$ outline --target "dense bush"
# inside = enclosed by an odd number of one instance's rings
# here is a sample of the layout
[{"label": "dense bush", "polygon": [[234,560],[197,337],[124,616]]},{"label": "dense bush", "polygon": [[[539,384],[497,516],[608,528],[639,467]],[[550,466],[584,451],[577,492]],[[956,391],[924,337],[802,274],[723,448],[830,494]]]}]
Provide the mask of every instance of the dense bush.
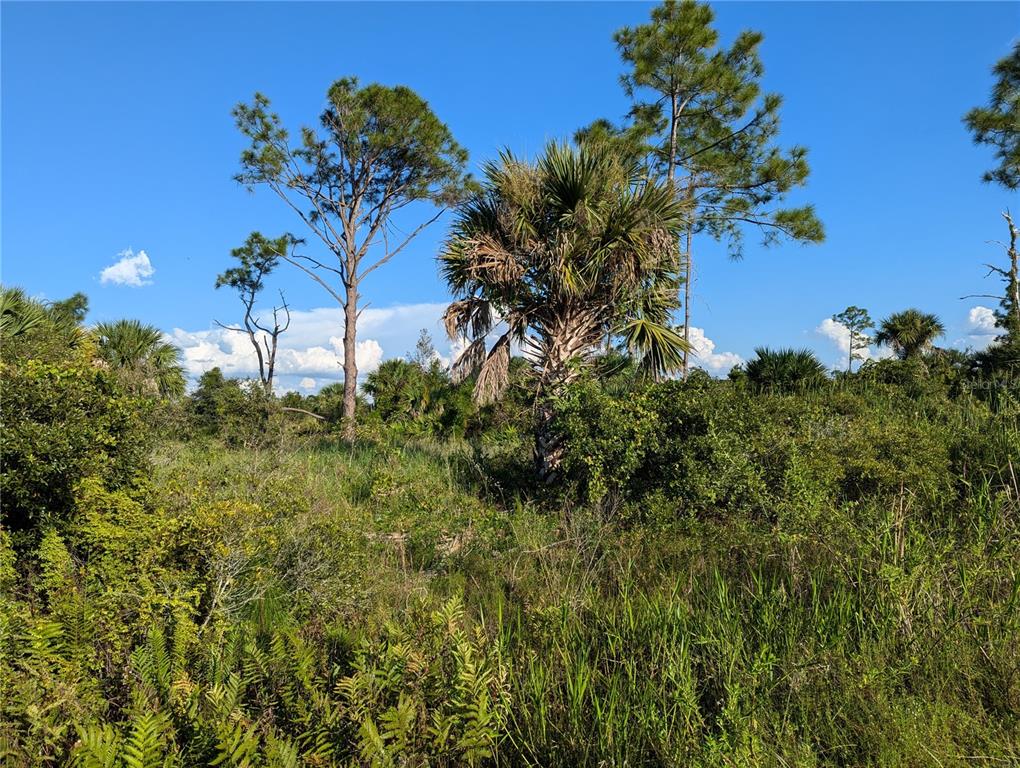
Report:
[{"label": "dense bush", "polygon": [[[566,470],[584,500],[594,502],[607,499],[622,502],[630,514],[646,520],[653,515],[661,522],[715,514],[760,516],[769,519],[788,512],[818,512],[868,498],[919,497],[935,508],[952,500],[965,484],[1017,457],[1017,448],[1009,450],[1009,437],[1015,434],[1015,417],[997,417],[970,398],[966,404],[951,403],[944,393],[927,401],[916,400],[913,389],[877,384],[857,389],[834,387],[804,395],[756,395],[731,383],[699,380],[651,385],[617,397],[593,380],[577,386],[558,403],[558,425],[567,437]],[[976,456],[974,445],[994,445],[999,434],[1004,441],[992,455]]]},{"label": "dense bush", "polygon": [[394,359],[385,362],[375,371],[368,375],[363,389],[372,399],[370,418],[407,435],[429,435],[443,438],[463,436],[474,408],[471,398],[470,384],[453,385],[447,372],[437,359],[433,359],[427,364]]},{"label": "dense bush", "polygon": [[280,403],[265,391],[258,382],[227,379],[217,367],[201,375],[196,389],[189,398],[190,422],[197,434],[220,438],[230,445],[255,448],[278,441],[283,423],[279,409]]},{"label": "dense bush", "polygon": [[150,437],[143,418],[148,403],[125,395],[116,376],[99,359],[94,342],[74,326],[60,327],[44,316],[37,325],[19,335],[6,338],[0,347],[0,386],[3,390],[2,412],[3,428],[0,437],[0,494],[3,498],[3,525],[17,533],[37,532],[47,526],[64,527],[76,514],[78,487],[87,480],[111,491],[131,487],[144,468]]}]

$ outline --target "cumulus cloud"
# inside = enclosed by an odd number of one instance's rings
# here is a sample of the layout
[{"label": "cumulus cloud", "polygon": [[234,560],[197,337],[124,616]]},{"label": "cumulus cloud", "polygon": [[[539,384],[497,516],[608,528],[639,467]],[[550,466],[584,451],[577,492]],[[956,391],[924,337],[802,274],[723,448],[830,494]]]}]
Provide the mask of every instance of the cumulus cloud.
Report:
[{"label": "cumulus cloud", "polygon": [[[848,356],[850,349],[850,330],[845,325],[830,318],[825,318],[815,331],[834,343],[843,357]],[[870,353],[870,347],[869,350],[862,350],[861,352],[866,355]]]},{"label": "cumulus cloud", "polygon": [[[308,310],[292,310],[290,327],[280,338],[276,367],[278,391],[312,391],[342,380],[343,338],[343,313],[340,308],[322,307]],[[358,325],[357,361],[360,378],[375,370],[385,358],[412,356],[421,330],[425,328],[431,334],[439,361],[448,366],[467,346],[467,339],[449,341],[442,327],[441,316],[447,305],[443,303],[422,303],[381,308],[369,307],[363,310]],[[193,380],[217,366],[229,377],[253,378],[258,376],[257,358],[246,335],[217,328],[193,331],[176,328],[167,338],[180,348],[187,373]],[[715,343],[705,336],[703,329],[691,326],[691,338],[695,355],[692,363],[718,376],[744,361],[732,352],[717,352]],[[501,331],[496,331],[489,340],[494,341]],[[515,343],[513,353],[522,354]]]},{"label": "cumulus cloud", "polygon": [[[175,328],[168,338],[181,349],[185,368],[193,378],[218,366],[227,376],[252,377],[258,374],[258,360],[246,335],[221,329],[191,332]],[[342,377],[343,341],[338,337],[330,337],[327,341],[328,346],[319,344],[300,346],[301,338],[289,338],[283,333],[276,359],[276,372],[281,375],[302,375],[310,380],[314,376],[335,380]],[[368,374],[377,368],[383,357],[382,347],[376,339],[366,339],[356,343],[356,359],[360,375]]]},{"label": "cumulus cloud", "polygon": [[967,338],[963,342],[963,346],[967,346],[977,349],[984,349],[995,342],[996,337],[1003,332],[996,325],[995,313],[993,309],[979,305],[972,308],[968,311],[967,330]]},{"label": "cumulus cloud", "polygon": [[996,326],[996,319],[994,310],[983,306],[976,306],[971,308],[968,314],[968,324],[972,333],[987,335],[990,334],[995,335],[999,333],[999,329]]},{"label": "cumulus cloud", "polygon": [[[324,307],[307,310],[292,310],[291,326],[280,338],[276,367],[280,391],[295,390],[313,391],[322,386],[342,380],[343,340],[343,312],[340,308]],[[429,330],[442,360],[448,359],[449,346],[440,328],[440,318],[446,304],[429,303],[381,308],[366,308],[362,313],[358,325],[359,340],[356,346],[356,358],[361,378],[376,369],[385,357],[403,356],[413,352],[421,329]],[[181,348],[184,364],[189,376],[196,378],[214,367],[219,367],[228,377],[251,378],[258,376],[257,358],[246,335],[220,328],[192,331],[177,328],[167,338]]]},{"label": "cumulus cloud", "polygon": [[704,329],[691,326],[689,336],[693,348],[694,364],[716,375],[726,373],[732,368],[745,362],[740,356],[731,352],[715,352],[716,343],[705,335]]},{"label": "cumulus cloud", "polygon": [[100,274],[100,280],[102,284],[111,283],[117,285],[140,287],[151,283],[150,277],[156,272],[146,252],[142,250],[135,254],[130,248],[118,254],[120,260],[102,270]]}]

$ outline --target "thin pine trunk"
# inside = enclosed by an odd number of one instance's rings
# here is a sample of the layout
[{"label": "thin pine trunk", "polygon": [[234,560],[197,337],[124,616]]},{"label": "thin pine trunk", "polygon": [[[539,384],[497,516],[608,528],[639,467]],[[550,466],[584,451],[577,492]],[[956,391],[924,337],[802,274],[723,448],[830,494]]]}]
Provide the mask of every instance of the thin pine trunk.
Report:
[{"label": "thin pine trunk", "polygon": [[342,412],[342,438],[348,442],[353,442],[356,434],[356,396],[357,386],[356,337],[357,307],[358,292],[356,284],[349,284],[346,289],[343,369],[344,373],[344,386]]},{"label": "thin pine trunk", "polygon": [[684,261],[684,331],[683,338],[687,345],[683,351],[682,374],[683,378],[687,378],[689,366],[690,320],[691,285],[693,277],[692,266],[692,253],[691,248],[692,244],[693,224],[687,228],[686,237],[686,247]]}]

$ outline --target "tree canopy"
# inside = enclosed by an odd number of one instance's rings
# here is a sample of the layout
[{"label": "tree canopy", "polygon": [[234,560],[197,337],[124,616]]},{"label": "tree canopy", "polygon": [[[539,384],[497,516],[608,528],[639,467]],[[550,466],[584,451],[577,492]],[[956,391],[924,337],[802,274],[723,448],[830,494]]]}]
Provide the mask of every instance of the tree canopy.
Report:
[{"label": "tree canopy", "polygon": [[[742,31],[728,48],[720,45],[711,6],[691,0],[668,0],[652,10],[650,23],[620,29],[614,37],[627,70],[620,80],[632,102],[630,125],[617,131],[616,143],[633,149],[642,139],[646,144],[651,171],[669,180],[689,203],[682,266],[684,286],[684,336],[689,339],[691,320],[691,291],[694,278],[692,237],[702,232],[726,243],[732,257],[741,256],[745,228],[758,229],[766,246],[785,238],[803,242],[821,242],[825,232],[811,205],[785,207],[781,205],[788,193],[806,183],[809,171],[806,149],[797,145],[785,151],[777,145],[782,97],[762,91],[761,82],[764,70],[759,54],[762,33]],[[581,133],[596,138],[612,131],[612,124],[602,120]]]},{"label": "tree canopy", "polygon": [[913,308],[891,314],[881,322],[875,337],[876,344],[889,346],[902,359],[916,358],[931,347],[935,339],[945,333],[945,327],[937,316]]},{"label": "tree canopy", "polygon": [[[319,118],[319,128],[303,127],[296,143],[273,111],[268,97],[257,93],[251,102],[237,105],[233,112],[239,129],[251,142],[241,155],[241,170],[235,179],[249,188],[266,185],[296,214],[329,252],[327,257],[298,253],[281,254],[281,258],[304,271],[344,308],[344,402],[345,436],[354,437],[358,371],[356,362],[357,324],[361,281],[393,258],[448,206],[457,202],[471,183],[464,170],[468,155],[423,99],[406,86],[360,85],[356,77],[334,81],[327,94],[327,105]],[[390,217],[415,202],[427,202],[438,208],[408,227],[394,227]]]},{"label": "tree canopy", "polygon": [[974,107],[964,118],[965,123],[973,135],[975,143],[993,147],[998,165],[986,171],[983,177],[985,181],[997,183],[1010,190],[1020,188],[1020,43],[1016,43],[1011,53],[999,61],[992,70],[996,78],[987,107]]}]

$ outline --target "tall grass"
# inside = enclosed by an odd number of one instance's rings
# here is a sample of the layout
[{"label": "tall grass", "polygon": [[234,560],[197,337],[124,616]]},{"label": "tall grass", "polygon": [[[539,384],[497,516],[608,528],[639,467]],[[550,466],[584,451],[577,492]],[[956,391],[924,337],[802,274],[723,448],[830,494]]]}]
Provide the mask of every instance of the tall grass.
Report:
[{"label": "tall grass", "polygon": [[582,589],[561,601],[550,595],[501,606],[500,640],[509,656],[512,714],[502,752],[510,765],[909,765],[1016,764],[1020,759],[1020,586],[1015,501],[978,492],[953,526],[939,526],[914,517],[906,509],[868,510],[856,524],[770,535],[729,526],[685,540],[635,543],[626,561],[610,563]]},{"label": "tall grass", "polygon": [[[135,528],[95,516],[97,531],[133,541],[139,564],[163,550],[148,529],[165,525],[197,550],[167,554],[144,626],[79,627],[107,586],[95,569],[120,567],[115,557],[103,564],[100,536],[91,562],[73,563],[57,537],[41,553],[40,602],[21,601],[0,631],[0,646],[20,676],[62,690],[62,710],[40,683],[17,687],[4,675],[13,702],[1,704],[0,754],[23,766],[36,754],[58,764],[71,755],[115,766],[129,750],[147,750],[153,764],[453,766],[956,766],[1020,764],[1020,493],[1013,459],[1020,445],[1015,421],[988,422],[973,453],[982,468],[953,479],[952,493],[926,493],[924,486],[843,501],[817,493],[773,516],[718,513],[666,524],[622,524],[612,503],[562,508],[504,494],[468,444],[380,439],[349,446],[319,436],[295,445],[244,452],[200,442],[164,446],[156,458],[149,498]],[[186,601],[163,604],[164,579],[188,577],[196,590]],[[122,652],[126,667],[100,675],[101,653]],[[972,434],[976,425],[963,406],[943,417]]]},{"label": "tall grass", "polygon": [[[359,533],[346,546],[362,549],[365,590],[354,624],[366,635],[410,613],[422,595],[463,598],[468,615],[501,661],[509,704],[491,758],[496,764],[547,766],[1009,765],[1020,762],[1020,491],[1008,459],[997,477],[976,478],[944,509],[908,492],[767,523],[725,519],[666,529],[621,529],[592,509],[558,518],[519,503],[503,510],[478,501],[486,488],[465,446],[418,444],[314,445],[270,459],[274,479],[291,478],[315,514],[344,509],[344,524]],[[223,455],[204,459],[210,476],[225,476],[233,494],[240,476],[259,477],[249,459]],[[1014,434],[1006,423],[990,442],[1015,451]],[[197,455],[176,458],[193,476]]]}]

